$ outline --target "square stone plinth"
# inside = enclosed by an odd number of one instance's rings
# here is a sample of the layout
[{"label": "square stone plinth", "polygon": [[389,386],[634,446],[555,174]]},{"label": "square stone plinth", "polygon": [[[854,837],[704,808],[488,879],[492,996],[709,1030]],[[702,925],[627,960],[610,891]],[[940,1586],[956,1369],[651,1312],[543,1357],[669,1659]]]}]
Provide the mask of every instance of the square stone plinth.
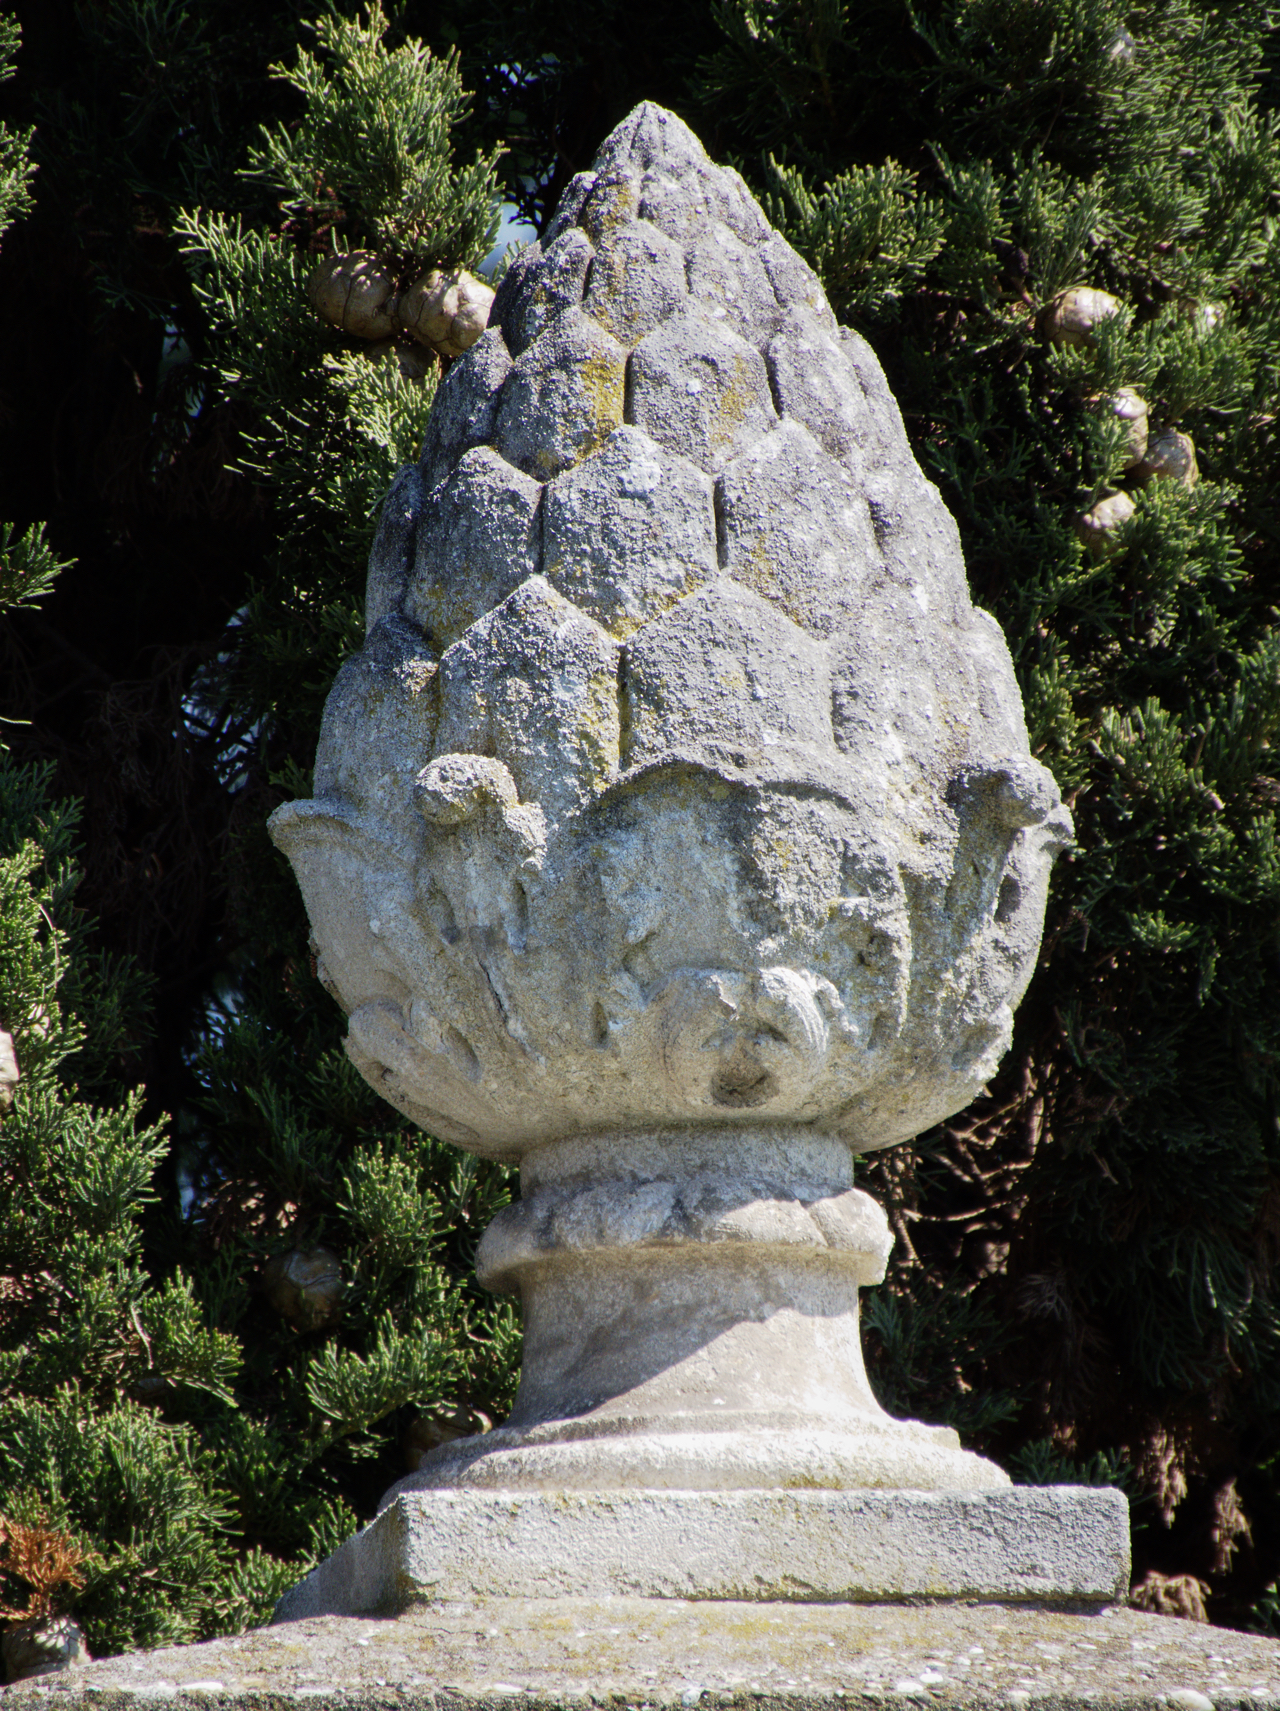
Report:
[{"label": "square stone plinth", "polygon": [[506,1597],[549,1598],[616,1595],[657,1599],[814,1602],[860,1602],[901,1599],[981,1599],[1051,1603],[1105,1603],[1125,1597],[1130,1564],[1128,1504],[1121,1491],[1056,1485],[977,1493],[867,1490],[530,1492],[433,1491],[402,1494],[280,1601],[276,1622],[323,1615],[394,1615],[421,1603]]}]

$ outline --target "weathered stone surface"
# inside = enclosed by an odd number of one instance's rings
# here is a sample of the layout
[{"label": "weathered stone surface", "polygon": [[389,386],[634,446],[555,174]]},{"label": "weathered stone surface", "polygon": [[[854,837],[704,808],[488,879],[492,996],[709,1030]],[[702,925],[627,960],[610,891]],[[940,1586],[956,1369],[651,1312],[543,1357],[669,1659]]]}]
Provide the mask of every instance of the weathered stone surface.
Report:
[{"label": "weathered stone surface", "polygon": [[677,116],[653,102],[646,101],[639,104],[614,129],[601,144],[593,164],[595,171],[602,175],[611,170],[640,172],[665,165],[683,180],[696,179],[713,171],[697,137]]},{"label": "weathered stone surface", "polygon": [[718,483],[722,565],[731,577],[760,594],[814,634],[826,636],[854,615],[867,579],[882,566],[866,500],[844,466],[827,456],[808,432],[797,423],[787,421],[725,467]]},{"label": "weathered stone surface", "polygon": [[[869,345],[835,325],[814,275],[676,117],[646,104],[617,129],[562,207],[546,244],[518,258],[494,305],[519,357],[493,328],[442,384],[418,498],[408,478],[387,520],[376,607],[389,613],[336,687],[312,803],[288,805],[271,822],[302,883],[327,979],[349,1016],[348,1050],[363,1075],[408,1117],[472,1152],[521,1161],[522,1198],[484,1237],[480,1276],[523,1297],[526,1359],[516,1407],[504,1427],[425,1456],[412,1490],[748,1489],[1000,1491],[1008,1481],[944,1430],[889,1419],[867,1385],[858,1340],[858,1291],[884,1264],[884,1220],[852,1186],[852,1153],[904,1140],[962,1107],[992,1074],[1035,961],[1049,866],[1072,834],[1052,776],[1030,756],[1012,666],[997,625],[971,606],[955,524],[913,460],[897,408]],[[445,651],[418,707],[397,687],[421,625]],[[416,570],[401,594],[397,577],[410,530]]]},{"label": "weathered stone surface", "polygon": [[418,518],[426,495],[419,466],[408,466],[399,471],[382,504],[366,577],[365,612],[366,632],[371,632],[379,620],[400,613],[414,559]]},{"label": "weathered stone surface", "polygon": [[670,449],[713,472],[754,445],[777,421],[764,361],[756,348],[700,307],[689,306],[648,335],[632,353],[628,378],[628,419]]},{"label": "weathered stone surface", "polygon": [[863,336],[850,329],[841,327],[837,334],[839,346],[847,358],[867,401],[867,426],[861,431],[860,438],[869,470],[882,465],[901,463],[919,476],[902,421],[901,413],[872,349]]},{"label": "weathered stone surface", "polygon": [[730,169],[713,169],[691,173],[682,170],[679,161],[664,160],[661,165],[645,173],[640,186],[640,214],[677,242],[696,239],[711,220],[720,222],[745,243],[760,243],[768,236],[769,226],[740,176]]},{"label": "weathered stone surface", "polygon": [[440,653],[538,569],[540,484],[519,471],[488,446],[468,450],[423,505],[415,537],[415,558],[400,601],[403,614],[423,629]]},{"label": "weathered stone surface", "polygon": [[741,336],[758,347],[765,345],[785,317],[757,251],[740,240],[727,226],[717,220],[702,237],[688,247],[688,278],[690,294],[716,319],[722,319]]},{"label": "weathered stone surface", "polygon": [[590,190],[585,196],[580,217],[581,225],[597,248],[605,247],[616,235],[639,217],[640,177],[635,171],[611,170],[601,163]]},{"label": "weathered stone surface", "polygon": [[[535,269],[542,260],[543,247],[541,242],[535,241],[522,247],[512,258],[498,285],[491,307],[487,331],[500,333],[505,343],[507,335],[505,323],[508,316],[524,293]],[[561,224],[554,236],[559,236],[567,224],[575,223],[569,221]],[[554,240],[549,232],[547,239],[548,243]]]},{"label": "weathered stone surface", "polygon": [[409,1705],[427,1711],[490,1711],[499,1706],[577,1707],[596,1702],[674,1708],[730,1706],[749,1711],[842,1711],[851,1702],[909,1711],[927,1702],[945,1711],[1009,1711],[1013,1707],[1204,1711],[1203,1700],[1223,1711],[1264,1711],[1280,1703],[1280,1641],[1115,1607],[1085,1612],[995,1602],[815,1604],[601,1598],[535,1599],[513,1596],[422,1605],[397,1620],[331,1617],[295,1621],[197,1645],[130,1654],[18,1687],[14,1702],[55,1704],[63,1711],[103,1705],[104,1695],[125,1694],[152,1704],[341,1707],[346,1711]]},{"label": "weathered stone surface", "polygon": [[589,171],[576,174],[566,187],[545,233],[545,242],[551,244],[565,230],[579,221],[586,200],[595,185],[597,174]]},{"label": "weathered stone surface", "polygon": [[548,485],[544,500],[543,570],[551,584],[617,636],[624,636],[671,606],[698,584],[717,574],[712,480],[696,467],[664,449],[637,428],[617,428],[603,449]]},{"label": "weathered stone surface", "polygon": [[594,254],[590,241],[579,228],[570,225],[556,239],[541,247],[536,266],[521,268],[519,289],[513,291],[502,305],[501,324],[508,348],[514,358],[519,356],[558,314],[581,303],[586,279]]},{"label": "weathered stone surface", "polygon": [[492,439],[499,396],[513,365],[498,325],[491,325],[471,349],[452,363],[437,389],[420,459],[423,489],[428,492],[444,478],[467,449]]},{"label": "weathered stone surface", "polygon": [[682,305],[689,293],[683,249],[646,221],[638,220],[618,227],[603,240],[596,256],[584,305],[588,312],[623,345],[630,349]]},{"label": "weathered stone surface", "polygon": [[623,348],[579,308],[563,311],[518,359],[503,389],[495,426],[495,447],[510,463],[541,480],[549,479],[599,448],[622,420],[627,359]]},{"label": "weathered stone surface", "polygon": [[443,654],[440,665],[440,720],[436,754],[447,755],[460,751],[495,754],[510,769],[522,802],[537,804],[557,819],[589,799],[616,774],[618,762],[617,644],[595,623],[538,577],[528,580]]},{"label": "weathered stone surface", "polygon": [[832,332],[836,331],[836,322],[817,275],[778,233],[770,230],[761,244],[758,253],[781,305],[795,312],[813,316],[821,326]]},{"label": "weathered stone surface", "polygon": [[[899,863],[914,897],[930,903],[913,911],[917,992],[929,987],[929,1047],[916,1075],[900,1084],[892,1116],[883,1109],[880,1117],[904,1137],[919,1131],[922,1111],[935,1108],[943,1083],[962,1066],[991,1074],[1007,1045],[1012,1010],[996,997],[1009,970],[1035,953],[1049,872],[1042,850],[1069,842],[1070,828],[1042,768],[1031,758],[1013,694],[1012,667],[998,627],[988,615],[970,608],[966,627],[939,624],[931,611],[926,582],[879,575],[865,588],[856,618],[831,639],[832,706],[836,743],[857,765],[863,785],[900,852]],[[930,779],[951,778],[945,797],[955,829],[940,841]],[[950,971],[960,962],[970,969],[973,985],[962,992],[950,985]],[[994,811],[993,791],[1024,797],[1026,805]],[[1003,757],[990,771],[978,756]]]},{"label": "weathered stone surface", "polygon": [[[910,582],[918,582],[925,588],[934,617],[965,626],[970,608],[958,532],[935,487],[927,481],[913,458],[897,404],[869,344],[857,333],[841,327],[838,339],[861,385],[867,408],[866,426],[860,433],[856,459],[850,460],[866,494],[878,543],[887,566]],[[1014,700],[1017,717],[1021,716],[1020,700]]]},{"label": "weathered stone surface", "polygon": [[985,1493],[761,1491],[524,1495],[453,1492],[412,1493],[394,1499],[371,1524],[280,1601],[277,1623],[326,1615],[388,1615],[427,1601],[499,1598],[515,1585],[525,1597],[608,1596],[772,1602],[793,1597],[802,1585],[805,1601],[844,1603],[935,1595],[1112,1603],[1126,1595],[1130,1562],[1127,1501],[1120,1492],[1060,1485]]},{"label": "weathered stone surface", "polygon": [[723,579],[683,601],[664,618],[645,627],[626,648],[623,679],[627,711],[626,766],[646,766],[668,755],[720,757],[727,751],[742,751],[741,765],[765,765],[768,748],[809,749],[816,766],[830,750],[832,738],[828,652],[768,601]]},{"label": "weathered stone surface", "polygon": [[830,456],[848,461],[855,478],[863,473],[863,446],[871,426],[870,411],[858,376],[834,335],[806,312],[792,316],[768,348],[767,361],[777,406],[784,420],[796,421],[810,431]]},{"label": "weathered stone surface", "polygon": [[[552,1181],[504,1209],[485,1232],[477,1258],[477,1275],[486,1287],[511,1294],[518,1289],[521,1272],[560,1248],[595,1257],[615,1248],[660,1249],[691,1243],[765,1244],[785,1249],[833,1250],[841,1254],[861,1287],[883,1281],[892,1239],[882,1208],[855,1188],[826,1193],[824,1184],[813,1199],[781,1190],[778,1184],[760,1177],[745,1194],[743,1172],[727,1173],[711,1168],[678,1181],[670,1177],[641,1182]],[[761,1387],[751,1397],[754,1406],[763,1400]],[[865,1388],[859,1387],[857,1402],[865,1403]]]},{"label": "weathered stone surface", "polygon": [[435,681],[437,658],[418,632],[401,618],[393,615],[374,624],[364,649],[343,664],[326,704],[314,768],[317,801],[331,801],[414,847],[417,833],[411,808],[413,779],[432,754],[438,712]]},{"label": "weathered stone surface", "polygon": [[640,184],[640,214],[679,242],[698,237],[712,221],[720,220],[745,242],[760,242],[769,235],[768,224],[737,172],[712,165],[694,134],[674,115],[648,101],[640,105],[605,141],[595,163],[598,171],[632,175]]},{"label": "weathered stone surface", "polygon": [[[750,979],[732,973],[668,982],[656,1005],[631,1024],[663,1031],[663,1073],[673,1104],[736,1104],[745,1119],[730,1135],[712,1126],[665,1139],[652,1133],[552,1144],[523,1162],[521,1201],[496,1218],[481,1245],[476,1272],[488,1287],[522,1293],[527,1359],[513,1413],[500,1430],[435,1453],[405,1488],[464,1485],[503,1489],[605,1489],[638,1486],[695,1489],[908,1484],[923,1489],[994,1489],[1008,1484],[1001,1470],[963,1451],[950,1430],[894,1423],[879,1408],[863,1372],[858,1336],[858,1288],[882,1277],[890,1242],[884,1211],[852,1185],[848,1156],[837,1141],[751,1122],[759,1077],[786,1079],[825,1028],[821,995],[783,968]],[[707,1031],[738,1046],[726,1053],[705,1051]],[[758,1284],[763,1267],[772,1280],[772,1298],[762,1305]],[[697,935],[697,917],[682,908],[676,924]]]}]

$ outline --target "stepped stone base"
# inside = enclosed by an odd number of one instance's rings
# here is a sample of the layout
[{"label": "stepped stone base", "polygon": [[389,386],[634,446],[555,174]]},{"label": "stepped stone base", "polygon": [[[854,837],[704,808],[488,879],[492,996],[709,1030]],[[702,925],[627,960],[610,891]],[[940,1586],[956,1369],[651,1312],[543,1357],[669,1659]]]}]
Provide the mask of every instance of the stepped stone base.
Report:
[{"label": "stepped stone base", "polygon": [[240,1637],[114,1658],[9,1689],[19,1706],[35,1702],[66,1711],[103,1711],[103,1706],[225,1707],[232,1711],[505,1711],[602,1706],[614,1711],[721,1711],[875,1711],[1077,1711],[1269,1711],[1280,1706],[1280,1642],[1124,1609],[1070,1613],[1038,1606],[953,1602],[930,1606],[601,1599],[490,1599],[419,1607],[396,1620],[328,1617],[275,1625]]},{"label": "stepped stone base", "polygon": [[1050,1602],[1110,1602],[1125,1596],[1130,1562],[1128,1501],[1115,1489],[1060,1486],[980,1492],[877,1491],[575,1492],[500,1493],[453,1490],[404,1493],[279,1602],[276,1622],[325,1615],[394,1615],[420,1602],[495,1597],[554,1598],[615,1595],[661,1599],[839,1602],[908,1598],[968,1598]]}]

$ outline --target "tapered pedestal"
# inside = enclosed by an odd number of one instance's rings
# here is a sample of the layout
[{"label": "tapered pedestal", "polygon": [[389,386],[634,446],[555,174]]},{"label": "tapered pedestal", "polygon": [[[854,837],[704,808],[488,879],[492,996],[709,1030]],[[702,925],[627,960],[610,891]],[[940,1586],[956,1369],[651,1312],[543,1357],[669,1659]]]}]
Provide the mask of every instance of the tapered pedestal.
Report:
[{"label": "tapered pedestal", "polygon": [[883,1279],[891,1238],[882,1208],[853,1185],[853,1158],[844,1143],[799,1128],[719,1128],[572,1140],[532,1150],[521,1162],[522,1199],[499,1215],[481,1243],[476,1267],[482,1284],[523,1296],[525,1335],[522,1381],[510,1420],[497,1431],[441,1447],[391,1493],[457,1487],[510,1490],[885,1488],[992,1490],[1010,1485],[999,1467],[961,1448],[954,1430],[891,1419],[878,1404],[865,1376],[859,1332],[858,1290]]},{"label": "tapered pedestal", "polygon": [[276,1617],[397,1612],[423,1601],[478,1598],[608,1596],[826,1601],[935,1597],[1100,1602],[1123,1595],[1129,1566],[1128,1507],[1121,1493],[1076,1488],[1016,1489],[998,1466],[961,1448],[953,1430],[894,1420],[879,1407],[866,1379],[859,1337],[858,1288],[882,1280],[891,1240],[883,1210],[852,1184],[852,1156],[843,1144],[808,1132],[760,1126],[578,1139],[536,1149],[522,1160],[522,1199],[501,1213],[480,1244],[477,1275],[491,1288],[521,1292],[525,1321],[524,1367],[515,1409],[503,1428],[441,1447],[387,1494],[378,1518],[282,1600]]}]

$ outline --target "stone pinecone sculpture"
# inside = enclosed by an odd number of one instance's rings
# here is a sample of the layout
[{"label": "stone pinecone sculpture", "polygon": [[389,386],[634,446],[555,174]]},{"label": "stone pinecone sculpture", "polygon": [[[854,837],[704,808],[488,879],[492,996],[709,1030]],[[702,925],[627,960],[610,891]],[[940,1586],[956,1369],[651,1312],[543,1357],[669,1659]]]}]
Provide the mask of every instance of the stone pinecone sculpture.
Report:
[{"label": "stone pinecone sculpture", "polygon": [[328,702],[315,770],[315,800],[278,810],[272,832],[295,863],[308,902],[324,979],[350,1015],[349,1053],[374,1086],[414,1121],[470,1150],[506,1157],[567,1134],[737,1122],[808,1124],[865,1150],[903,1140],[964,1105],[996,1068],[1038,949],[1049,866],[1071,829],[1050,774],[1030,757],[1018,690],[998,624],[970,603],[956,526],[913,459],[894,400],[868,343],[836,323],[816,276],[769,224],[736,172],[715,167],[679,119],[645,103],[606,140],[591,170],[572,180],[543,242],[522,253],[499,287],[487,331],[442,379],[419,464],[401,472],[384,506],[368,573],[366,647],[343,667]]}]

